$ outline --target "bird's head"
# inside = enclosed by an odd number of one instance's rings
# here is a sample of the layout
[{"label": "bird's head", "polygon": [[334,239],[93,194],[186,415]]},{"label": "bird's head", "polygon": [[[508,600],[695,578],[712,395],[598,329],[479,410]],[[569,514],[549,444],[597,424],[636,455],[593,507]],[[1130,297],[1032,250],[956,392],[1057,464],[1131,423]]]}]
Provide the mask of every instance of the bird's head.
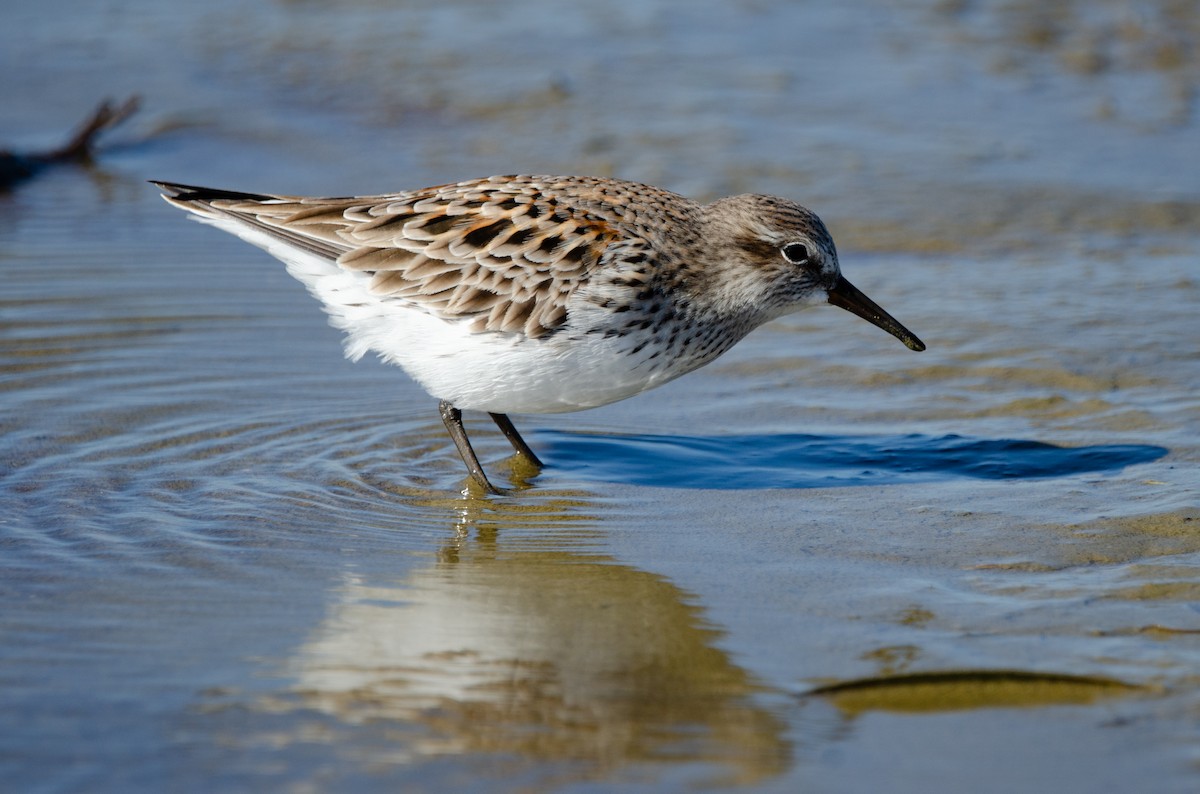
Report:
[{"label": "bird's head", "polygon": [[895,336],[912,350],[924,350],[925,346],[917,337],[848,281],[841,273],[835,244],[824,224],[815,213],[792,201],[772,196],[746,194],[722,199],[704,207],[704,222],[708,228],[707,240],[719,240],[725,265],[722,275],[724,293],[730,310],[737,306],[755,306],[765,319],[780,316],[823,300],[851,312]]}]

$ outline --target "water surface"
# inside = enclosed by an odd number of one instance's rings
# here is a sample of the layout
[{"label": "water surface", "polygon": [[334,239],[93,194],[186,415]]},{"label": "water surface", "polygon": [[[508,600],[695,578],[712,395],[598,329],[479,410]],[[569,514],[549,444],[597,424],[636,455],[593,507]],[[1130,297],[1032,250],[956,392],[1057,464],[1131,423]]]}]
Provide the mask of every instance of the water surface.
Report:
[{"label": "water surface", "polygon": [[[1117,4],[880,4],[867,14],[768,2],[703,7],[621,2],[603,11],[559,4],[208,3],[193,7],[65,2],[61,10],[15,9],[0,33],[4,146],[50,147],[105,94],[143,93],[144,113],[114,136],[95,167],[57,169],[0,197],[0,768],[14,791],[677,790],[694,786],[772,791],[1194,790],[1200,763],[1199,401],[1200,183],[1194,178],[1196,22],[1171,3]],[[919,356],[850,314],[819,307],[761,328],[717,363],[652,393],[586,413],[516,419],[549,466],[537,477],[508,461],[509,446],[484,417],[468,417],[483,460],[517,495],[495,499],[471,489],[430,398],[395,368],[347,361],[315,302],[272,259],[161,204],[147,178],[296,193],[368,193],[508,172],[597,173],[649,181],[705,199],[746,189],[796,197],[828,219],[848,277],[930,344]]]}]

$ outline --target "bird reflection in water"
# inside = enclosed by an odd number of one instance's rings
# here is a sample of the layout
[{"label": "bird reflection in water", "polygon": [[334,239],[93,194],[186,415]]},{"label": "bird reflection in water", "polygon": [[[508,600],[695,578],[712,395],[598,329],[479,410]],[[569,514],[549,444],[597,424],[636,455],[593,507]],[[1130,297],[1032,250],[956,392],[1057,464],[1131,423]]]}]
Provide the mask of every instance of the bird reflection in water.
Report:
[{"label": "bird reflection in water", "polygon": [[[397,751],[410,762],[421,756],[501,754],[534,765],[570,766],[579,779],[604,779],[634,766],[702,763],[709,770],[720,768],[729,783],[750,783],[779,775],[789,767],[791,756],[784,720],[755,700],[766,690],[716,645],[722,633],[708,624],[689,596],[668,580],[586,550],[594,533],[579,523],[574,508],[557,517],[545,506],[465,500],[455,538],[443,547],[436,563],[395,582],[365,581],[349,575],[325,617],[293,658],[292,669],[300,702],[348,724],[417,726],[420,739]],[[541,526],[536,533],[512,527],[533,520]],[[467,515],[480,504],[486,516]]]}]

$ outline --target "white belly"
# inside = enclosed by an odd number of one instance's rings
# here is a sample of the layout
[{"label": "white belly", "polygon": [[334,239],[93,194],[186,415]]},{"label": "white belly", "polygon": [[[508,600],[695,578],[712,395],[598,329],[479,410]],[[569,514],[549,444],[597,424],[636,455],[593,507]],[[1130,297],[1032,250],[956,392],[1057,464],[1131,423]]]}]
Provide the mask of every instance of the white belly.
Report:
[{"label": "white belly", "polygon": [[621,400],[671,380],[684,372],[657,366],[662,356],[651,360],[652,346],[647,346],[634,355],[629,352],[635,344],[628,338],[605,338],[600,334],[573,334],[568,328],[541,340],[491,332],[471,333],[464,323],[449,323],[413,309],[400,309],[374,318],[371,331],[351,330],[347,353],[354,357],[360,343],[403,368],[431,394],[460,408],[498,413],[554,413],[581,410]]}]

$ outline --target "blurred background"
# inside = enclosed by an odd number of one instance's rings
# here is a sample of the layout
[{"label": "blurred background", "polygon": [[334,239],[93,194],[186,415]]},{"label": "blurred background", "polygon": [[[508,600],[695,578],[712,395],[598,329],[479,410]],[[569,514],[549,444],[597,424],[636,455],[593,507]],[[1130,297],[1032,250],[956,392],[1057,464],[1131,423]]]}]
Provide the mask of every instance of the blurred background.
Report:
[{"label": "blurred background", "polygon": [[[1200,474],[1200,165],[1200,17],[1193,2],[965,0],[847,3],[617,1],[603,4],[288,0],[179,4],[56,0],[4,9],[0,37],[0,149],[29,172],[0,190],[0,770],[20,791],[677,790],[691,787],[841,791],[1193,791],[1200,772]],[[160,201],[148,178],[287,194],[365,195],[503,173],[595,174],[649,182],[705,201],[742,191],[786,195],[821,213],[837,241],[845,274],[929,344],[919,356],[847,313],[819,307],[763,327],[716,364],[650,394],[582,414],[517,419],[548,468],[533,480],[506,465],[507,443],[481,422],[471,430],[487,466],[523,492],[500,500],[469,491],[431,399],[394,367],[345,360],[316,303],[265,253],[185,219]],[[98,139],[83,163],[39,157],[62,146],[102,99],[137,96],[141,107]]]}]

